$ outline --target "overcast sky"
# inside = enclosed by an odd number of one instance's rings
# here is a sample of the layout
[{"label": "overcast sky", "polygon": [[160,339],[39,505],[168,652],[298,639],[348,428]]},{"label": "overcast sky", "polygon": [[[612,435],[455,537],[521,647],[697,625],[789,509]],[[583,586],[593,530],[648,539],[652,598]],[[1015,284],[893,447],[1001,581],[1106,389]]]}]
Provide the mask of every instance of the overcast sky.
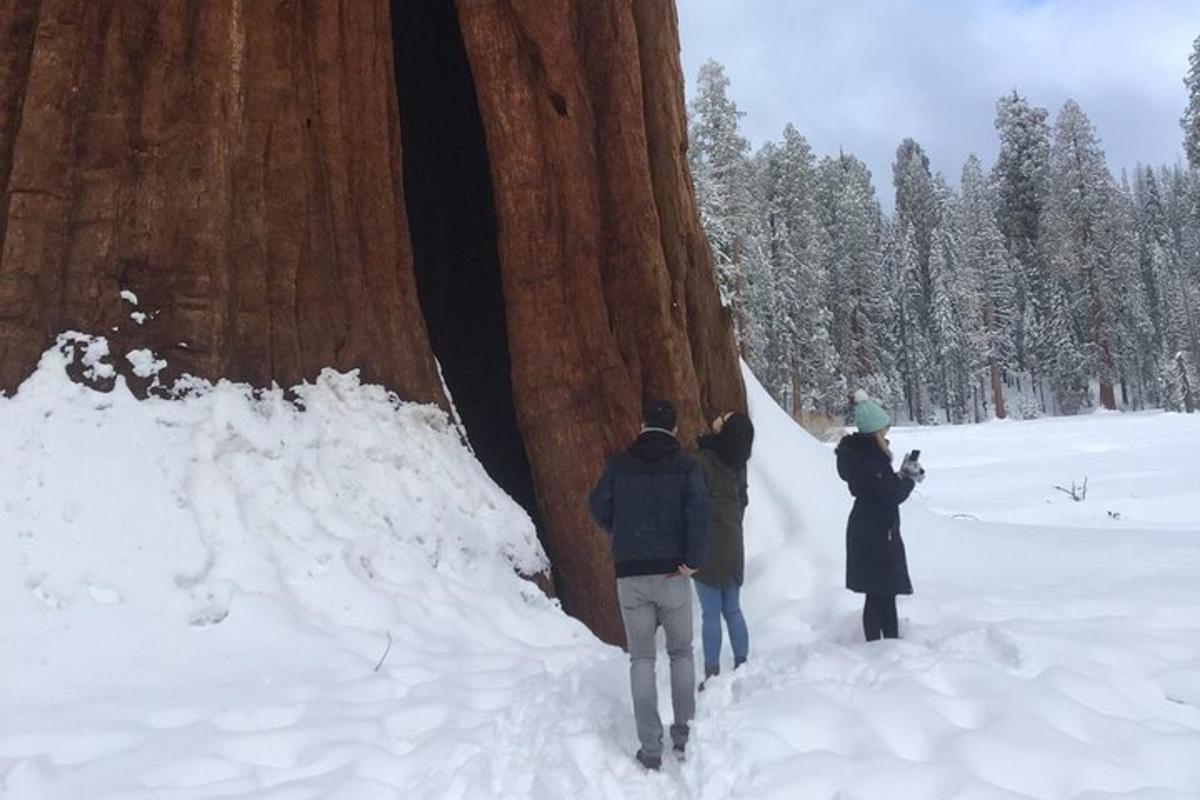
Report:
[{"label": "overcast sky", "polygon": [[1182,157],[1180,116],[1187,98],[1182,82],[1192,41],[1200,34],[1200,0],[678,0],[683,62],[689,97],[700,65],[711,57],[724,64],[732,83],[731,95],[744,113],[743,130],[754,146],[779,136],[785,123],[792,122],[820,155],[834,153],[842,146],[868,163],[884,208],[892,207],[891,162],[902,138],[914,137],[929,153],[934,167],[956,184],[964,160],[973,150],[990,166],[998,148],[993,124],[995,99],[1015,88],[1036,104],[1051,109],[1051,122],[1066,98],[1077,99],[1097,127],[1114,173],[1141,162],[1173,163]]}]

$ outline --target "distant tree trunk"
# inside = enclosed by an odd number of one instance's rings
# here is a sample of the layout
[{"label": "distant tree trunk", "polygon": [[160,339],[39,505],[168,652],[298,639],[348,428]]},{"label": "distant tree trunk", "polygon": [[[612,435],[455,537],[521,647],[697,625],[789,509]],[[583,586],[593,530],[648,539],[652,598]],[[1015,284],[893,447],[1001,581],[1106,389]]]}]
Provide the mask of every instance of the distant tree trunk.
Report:
[{"label": "distant tree trunk", "polygon": [[[1106,341],[1101,346],[1101,376],[1099,384],[1099,400],[1102,407],[1109,410],[1116,410],[1115,390],[1112,375],[1112,357]],[[1107,367],[1102,366],[1107,363]]]},{"label": "distant tree trunk", "polygon": [[798,367],[794,366],[790,369],[791,375],[792,397],[791,412],[791,416],[798,421],[801,417],[802,407],[802,391],[800,371]]},{"label": "distant tree trunk", "polygon": [[[1007,415],[1000,365],[993,348],[988,348],[992,350],[989,354],[988,361],[996,419],[1005,419]],[[984,323],[985,331],[990,335],[994,333],[995,327],[995,309],[989,297],[985,302],[984,311]]]},{"label": "distant tree trunk", "polygon": [[900,333],[900,353],[904,395],[907,403],[909,416],[916,424],[922,424],[922,411],[912,354],[908,334],[904,304],[900,302],[898,312],[898,326]]},{"label": "distant tree trunk", "polygon": [[1007,418],[1006,400],[1004,394],[1004,386],[1002,378],[1001,371],[996,359],[992,357],[989,364],[989,371],[991,380],[992,398],[996,419],[1003,419]]},{"label": "distant tree trunk", "polygon": [[945,413],[947,424],[953,424],[955,420],[952,414],[952,409],[953,401],[951,395],[950,382],[946,366],[943,363],[942,370],[942,376],[943,398],[945,405]]},{"label": "distant tree trunk", "polygon": [[1195,401],[1187,370],[1184,354],[1180,352],[1176,354],[1175,361],[1177,366],[1184,404],[1186,413],[1193,413],[1196,409]]}]

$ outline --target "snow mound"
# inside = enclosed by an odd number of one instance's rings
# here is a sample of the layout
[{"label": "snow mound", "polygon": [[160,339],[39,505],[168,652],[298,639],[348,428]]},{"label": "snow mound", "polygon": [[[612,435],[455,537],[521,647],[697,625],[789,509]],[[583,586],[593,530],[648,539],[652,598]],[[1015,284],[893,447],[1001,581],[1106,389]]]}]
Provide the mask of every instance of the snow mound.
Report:
[{"label": "snow mound", "polygon": [[775,403],[744,363],[741,371],[747,388],[749,412],[757,430],[748,477],[750,500],[746,518],[747,574],[743,605],[754,608],[759,619],[770,621],[768,638],[759,642],[769,647],[816,635],[843,615],[851,599],[841,591],[844,574],[844,529],[851,502],[847,490],[836,474],[833,452],[801,428]]},{"label": "snow mound", "polygon": [[[351,628],[383,630],[396,609],[376,597],[403,587],[417,561],[448,577],[483,581],[483,589],[524,585],[514,574],[541,572],[547,565],[527,515],[489,480],[440,409],[401,402],[379,387],[361,385],[356,374],[324,371],[315,383],[296,387],[290,399],[280,390],[256,392],[235,384],[189,381],[186,398],[136,400],[119,379],[112,393],[98,393],[67,379],[69,345],[79,337],[64,336],[14,398],[2,400],[5,425],[0,435],[5,528],[16,531],[16,580],[5,581],[11,607],[27,607],[31,595],[52,611],[86,602],[96,586],[135,605],[151,604],[162,623],[212,624],[236,613],[239,604],[263,597],[290,598],[291,612],[332,630]],[[92,354],[108,355],[103,340],[85,340],[84,363],[105,367]]]},{"label": "snow mound", "polygon": [[[108,394],[71,381],[66,371],[76,357],[93,377],[113,376],[106,342],[72,334],[63,336],[13,398],[0,398],[0,634],[0,797],[102,797],[132,778],[144,791],[119,796],[266,796],[263,782],[293,783],[308,768],[310,784],[369,798],[380,787],[418,788],[455,772],[470,746],[483,751],[496,735],[491,722],[521,683],[538,673],[529,651],[556,648],[560,664],[573,662],[577,648],[603,649],[520,574],[536,574],[547,566],[528,516],[489,479],[442,411],[406,402],[351,375],[330,371],[289,393],[190,380],[180,398],[136,400],[119,377]],[[400,768],[372,791],[369,767],[317,782],[311,777],[365,762],[363,741],[379,741],[393,753],[428,743],[427,764],[407,777]],[[423,737],[446,726],[444,751]]]}]

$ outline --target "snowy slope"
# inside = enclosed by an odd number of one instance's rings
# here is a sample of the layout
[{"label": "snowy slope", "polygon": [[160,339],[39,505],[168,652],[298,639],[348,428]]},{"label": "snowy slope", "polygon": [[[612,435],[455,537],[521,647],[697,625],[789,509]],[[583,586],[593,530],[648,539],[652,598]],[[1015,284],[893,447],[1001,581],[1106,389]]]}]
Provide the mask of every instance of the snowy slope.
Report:
[{"label": "snowy slope", "polygon": [[[243,386],[196,386],[186,400],[138,402],[122,387],[103,395],[66,380],[66,356],[56,349],[13,399],[0,400],[0,604],[0,785],[4,798],[393,796],[396,787],[436,797],[467,776],[483,752],[483,772],[505,769],[496,747],[506,729],[520,724],[506,709],[524,694],[536,708],[548,668],[563,670],[598,649],[591,636],[515,573],[537,571],[545,563],[527,516],[489,480],[440,411],[396,402],[381,390],[335,372],[297,390],[302,414],[277,391],[254,399]],[[393,644],[379,672],[374,670],[391,636]]]},{"label": "snowy slope", "polygon": [[[543,562],[527,517],[489,481],[443,415],[332,372],[297,391],[303,414],[277,392],[255,397],[243,387],[196,385],[187,400],[136,402],[123,387],[102,395],[65,379],[66,356],[55,349],[16,396],[0,403],[0,798],[563,798],[1102,798],[1200,797],[1200,552],[1199,487],[1171,477],[1171,462],[1112,428],[1126,418],[1097,415],[1082,433],[1043,423],[1015,423],[997,436],[1024,438],[1020,457],[1030,460],[1044,439],[1076,440],[1078,458],[1063,444],[1050,471],[1064,480],[1094,460],[1080,440],[1102,441],[1127,473],[1141,473],[1143,501],[1171,494],[1176,512],[1159,527],[1141,511],[1099,529],[1075,507],[1070,529],[1034,512],[1024,467],[1000,457],[992,489],[976,486],[972,460],[997,457],[974,428],[896,431],[897,445],[926,447],[930,479],[906,510],[905,529],[918,594],[901,604],[905,642],[860,643],[857,598],[841,590],[846,492],[832,471],[832,453],[795,427],[747,375],[758,436],[751,477],[745,607],[752,634],[752,662],[712,683],[702,697],[689,759],[650,776],[637,768],[624,654],[598,642],[515,573],[536,570]],[[1191,420],[1165,416],[1155,435],[1195,438]],[[1113,491],[1105,470],[1093,466],[1092,481]],[[152,353],[133,356],[152,370]]]}]

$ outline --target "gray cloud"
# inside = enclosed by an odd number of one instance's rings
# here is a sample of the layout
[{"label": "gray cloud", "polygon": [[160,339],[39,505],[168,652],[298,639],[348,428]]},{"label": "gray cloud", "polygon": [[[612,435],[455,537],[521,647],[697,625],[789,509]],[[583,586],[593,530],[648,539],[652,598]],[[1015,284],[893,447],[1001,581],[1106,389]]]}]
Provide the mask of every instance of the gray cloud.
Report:
[{"label": "gray cloud", "polygon": [[1014,88],[1054,114],[1067,98],[1077,99],[1095,123],[1114,172],[1142,163],[1172,163],[1183,157],[1179,119],[1187,98],[1182,83],[1193,39],[1200,33],[1200,1],[1181,0],[678,0],[684,71],[690,85],[703,61],[713,57],[727,67],[733,97],[744,112],[743,130],[755,145],[777,136],[790,120],[823,155],[843,147],[868,163],[885,207],[891,207],[891,162],[900,139],[910,135],[927,149],[936,168],[955,183],[967,155],[973,151],[990,164],[998,148],[993,125],[995,99]]}]

